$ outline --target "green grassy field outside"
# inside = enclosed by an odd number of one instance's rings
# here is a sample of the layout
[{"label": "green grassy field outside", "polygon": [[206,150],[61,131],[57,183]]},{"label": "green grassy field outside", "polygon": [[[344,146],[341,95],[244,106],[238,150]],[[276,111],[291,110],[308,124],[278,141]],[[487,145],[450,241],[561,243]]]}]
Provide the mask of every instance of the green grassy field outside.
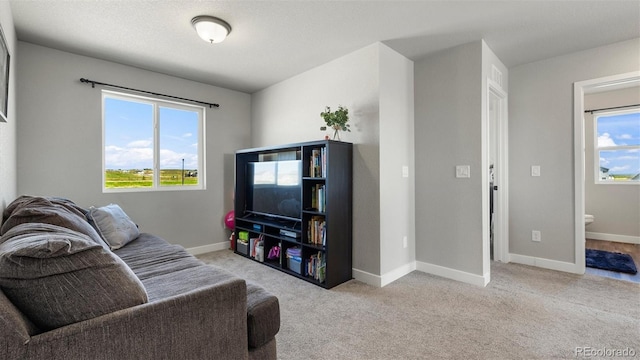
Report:
[{"label": "green grassy field outside", "polygon": [[615,181],[631,181],[631,179],[635,176],[631,174],[613,174],[615,175],[611,175]]},{"label": "green grassy field outside", "polygon": [[[137,169],[131,170],[115,170],[107,169],[105,175],[105,188],[144,188],[153,186],[153,170],[148,169],[142,170]],[[182,186],[184,181],[184,186],[189,186],[198,185],[197,170],[185,170],[185,174],[197,174],[194,176],[182,176],[182,170],[161,170],[160,177],[160,186]]]}]

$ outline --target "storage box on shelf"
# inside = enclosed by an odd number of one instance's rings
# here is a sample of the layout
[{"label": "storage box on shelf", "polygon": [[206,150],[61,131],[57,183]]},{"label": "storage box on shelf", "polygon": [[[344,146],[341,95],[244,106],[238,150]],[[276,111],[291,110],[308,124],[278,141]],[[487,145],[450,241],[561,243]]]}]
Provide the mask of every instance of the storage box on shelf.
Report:
[{"label": "storage box on shelf", "polygon": [[[235,229],[238,234],[245,232],[248,239],[261,239],[264,264],[328,289],[352,278],[352,144],[327,140],[278,146],[250,149],[238,151],[236,155]],[[253,253],[250,242],[245,252],[239,236],[235,253],[252,258],[257,258],[257,251]]]}]

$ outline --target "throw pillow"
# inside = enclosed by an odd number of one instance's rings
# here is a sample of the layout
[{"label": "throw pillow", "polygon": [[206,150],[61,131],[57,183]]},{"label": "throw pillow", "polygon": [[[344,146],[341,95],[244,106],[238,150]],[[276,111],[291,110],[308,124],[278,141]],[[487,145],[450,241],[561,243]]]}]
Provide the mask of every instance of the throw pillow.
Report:
[{"label": "throw pillow", "polygon": [[79,210],[71,201],[57,198],[22,196],[10,204],[5,211],[5,220],[0,230],[0,235],[4,234],[17,225],[24,223],[43,223],[55,225],[67,228],[84,234],[88,236],[95,242],[106,247],[106,245],[100,236],[92,226],[88,223],[84,213]]},{"label": "throw pillow", "polygon": [[97,208],[91,207],[86,216],[89,221],[97,231],[105,242],[110,246],[111,250],[119,249],[139,236],[139,231],[137,226],[117,204],[111,204],[106,206]]},{"label": "throw pillow", "polygon": [[140,281],[119,257],[96,243],[83,234],[63,227],[40,223],[24,223],[13,228],[3,235],[0,245],[0,286],[5,294],[35,325],[44,330],[49,330],[148,302],[146,290]]},{"label": "throw pillow", "polygon": [[46,205],[57,205],[62,206],[75,213],[83,217],[86,210],[79,206],[69,199],[51,196],[41,196],[21,195],[8,205],[3,212],[3,219],[5,220],[9,218],[13,212],[23,207],[30,207]]}]

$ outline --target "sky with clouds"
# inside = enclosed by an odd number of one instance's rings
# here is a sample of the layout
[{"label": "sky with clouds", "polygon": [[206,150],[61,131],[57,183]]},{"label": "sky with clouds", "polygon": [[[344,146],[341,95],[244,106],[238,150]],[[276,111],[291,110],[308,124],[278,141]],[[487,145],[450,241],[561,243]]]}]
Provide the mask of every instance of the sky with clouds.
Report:
[{"label": "sky with clouds", "polygon": [[599,148],[605,148],[600,150],[600,166],[608,168],[610,174],[629,174],[634,175],[640,173],[640,148],[629,148],[607,149],[607,147],[622,146],[640,146],[640,113],[636,109],[635,112],[628,112],[620,114],[607,116],[599,116],[597,119],[597,143]]},{"label": "sky with clouds", "polygon": [[[105,169],[153,169],[154,142],[153,125],[153,106],[147,103],[127,101],[114,98],[105,98]],[[198,113],[190,111],[159,107],[160,123],[160,169],[181,169],[183,158],[185,169],[198,169]]]}]

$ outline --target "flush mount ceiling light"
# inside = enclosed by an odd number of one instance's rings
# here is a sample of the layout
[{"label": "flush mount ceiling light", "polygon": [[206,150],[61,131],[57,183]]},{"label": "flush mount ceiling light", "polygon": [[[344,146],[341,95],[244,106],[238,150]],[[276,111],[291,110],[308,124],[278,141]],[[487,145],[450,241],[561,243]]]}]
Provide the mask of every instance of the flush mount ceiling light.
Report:
[{"label": "flush mount ceiling light", "polygon": [[231,26],[223,20],[212,16],[197,16],[192,19],[191,23],[200,37],[205,41],[211,43],[217,43],[222,42],[231,31]]}]

